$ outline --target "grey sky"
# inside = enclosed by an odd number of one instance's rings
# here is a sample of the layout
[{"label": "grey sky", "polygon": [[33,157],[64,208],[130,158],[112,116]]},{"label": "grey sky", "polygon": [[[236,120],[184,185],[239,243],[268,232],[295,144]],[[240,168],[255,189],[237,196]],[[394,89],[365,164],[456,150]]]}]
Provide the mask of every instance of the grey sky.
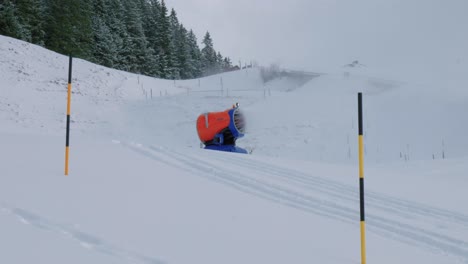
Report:
[{"label": "grey sky", "polygon": [[468,60],[468,17],[465,13],[468,9],[468,1],[464,0],[290,0],[286,1],[272,0],[166,0],[168,7],[174,7],[182,23],[194,30],[200,41],[207,29],[213,35],[215,48],[231,58],[234,62],[256,60],[265,65],[273,62],[280,63],[282,66],[315,70],[337,67],[356,59],[366,64],[378,67],[397,66],[402,64],[406,66],[427,65],[435,62],[445,64]]}]

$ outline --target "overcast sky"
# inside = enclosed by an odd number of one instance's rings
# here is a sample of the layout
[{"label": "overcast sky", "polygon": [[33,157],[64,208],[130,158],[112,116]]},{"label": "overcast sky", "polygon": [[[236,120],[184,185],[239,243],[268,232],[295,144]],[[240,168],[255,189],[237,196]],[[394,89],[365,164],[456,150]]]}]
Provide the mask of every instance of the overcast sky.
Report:
[{"label": "overcast sky", "polygon": [[181,22],[194,30],[200,42],[207,29],[211,34],[214,41],[215,49],[221,51],[223,55],[231,57],[234,62],[256,60],[264,65],[274,62],[284,67],[290,67],[317,70],[340,66],[353,60],[358,60],[364,64],[379,67],[401,65],[425,65],[433,63],[455,63],[468,60],[468,0],[283,0],[166,0],[167,7],[175,9]]}]

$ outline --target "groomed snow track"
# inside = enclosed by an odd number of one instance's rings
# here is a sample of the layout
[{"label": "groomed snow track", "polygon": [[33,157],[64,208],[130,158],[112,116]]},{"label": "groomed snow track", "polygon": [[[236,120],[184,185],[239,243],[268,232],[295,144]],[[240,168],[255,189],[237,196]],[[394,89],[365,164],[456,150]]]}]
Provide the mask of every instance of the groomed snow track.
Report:
[{"label": "groomed snow track", "polygon": [[[264,162],[251,159],[247,156],[239,155],[210,155],[211,159],[201,158],[197,155],[154,146],[146,146],[130,143],[121,143],[127,148],[156,161],[185,170],[195,176],[201,177],[236,189],[254,196],[314,214],[355,225],[359,219],[359,196],[356,187],[337,182],[323,177],[305,173]],[[442,226],[456,226],[463,229],[468,229],[468,216],[455,212],[381,194],[367,190],[366,197],[366,202],[368,230],[376,234],[441,254],[454,256],[464,263],[468,263],[468,242],[462,238],[448,235],[437,230]],[[420,226],[421,218],[428,224],[423,227]]]}]

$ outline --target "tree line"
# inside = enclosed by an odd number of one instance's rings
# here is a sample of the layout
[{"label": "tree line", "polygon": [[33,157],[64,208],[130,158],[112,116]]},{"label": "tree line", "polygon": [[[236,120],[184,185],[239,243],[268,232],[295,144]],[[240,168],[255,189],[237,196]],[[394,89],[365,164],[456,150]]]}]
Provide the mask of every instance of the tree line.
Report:
[{"label": "tree line", "polygon": [[174,9],[169,12],[164,0],[2,0],[0,4],[0,34],[9,36],[36,44],[59,53],[88,60],[98,64],[117,69],[160,78],[171,79],[187,79],[200,77],[234,69],[231,60],[215,50],[209,32],[204,36],[201,50],[197,42],[197,38],[192,30],[187,30],[179,20]]}]

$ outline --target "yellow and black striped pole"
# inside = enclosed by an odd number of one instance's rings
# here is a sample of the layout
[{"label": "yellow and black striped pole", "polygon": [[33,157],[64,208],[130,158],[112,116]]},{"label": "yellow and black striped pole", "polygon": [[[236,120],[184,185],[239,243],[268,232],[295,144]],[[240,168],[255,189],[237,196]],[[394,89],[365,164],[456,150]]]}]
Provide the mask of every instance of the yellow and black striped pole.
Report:
[{"label": "yellow and black striped pole", "polygon": [[67,114],[66,135],[66,141],[65,162],[65,175],[68,175],[69,159],[69,146],[70,126],[70,122],[71,102],[71,91],[72,85],[71,87],[72,75],[72,58],[73,57],[69,56],[69,66],[68,83],[67,110]]},{"label": "yellow and black striped pole", "polygon": [[358,135],[359,139],[359,174],[360,196],[360,222],[361,244],[361,263],[364,264],[366,263],[366,254],[365,231],[365,215],[364,192],[364,160],[363,153],[364,155],[363,138],[363,127],[362,104],[362,93],[358,93],[358,109],[359,131]]}]

